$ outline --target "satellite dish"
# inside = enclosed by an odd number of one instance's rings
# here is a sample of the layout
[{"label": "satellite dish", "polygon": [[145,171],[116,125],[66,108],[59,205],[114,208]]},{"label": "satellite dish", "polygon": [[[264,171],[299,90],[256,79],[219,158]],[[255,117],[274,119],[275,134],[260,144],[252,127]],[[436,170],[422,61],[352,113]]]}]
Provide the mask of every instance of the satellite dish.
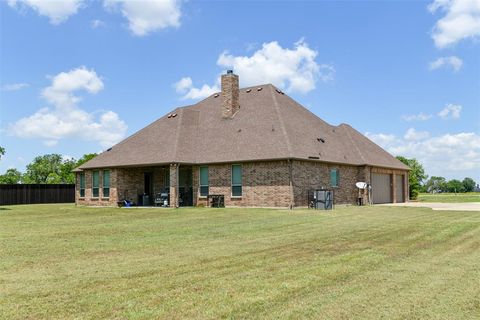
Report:
[{"label": "satellite dish", "polygon": [[366,189],[368,185],[366,182],[357,182],[356,185],[357,188],[362,189]]}]

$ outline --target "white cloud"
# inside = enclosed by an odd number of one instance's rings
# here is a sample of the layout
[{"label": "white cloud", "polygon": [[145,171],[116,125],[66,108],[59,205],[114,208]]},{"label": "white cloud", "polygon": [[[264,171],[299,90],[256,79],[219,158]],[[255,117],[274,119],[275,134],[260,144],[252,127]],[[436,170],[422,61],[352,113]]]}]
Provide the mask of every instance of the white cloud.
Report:
[{"label": "white cloud", "polygon": [[25,10],[26,8],[30,8],[38,13],[39,15],[48,17],[51,24],[56,25],[60,24],[64,22],[71,16],[77,13],[82,6],[84,1],[82,0],[63,0],[59,1],[51,0],[8,0],[8,5],[13,8],[16,8],[20,10]]},{"label": "white cloud", "polygon": [[[404,136],[403,139],[390,134],[376,134],[366,133],[366,136],[384,148],[395,156],[400,155],[410,158],[415,158],[421,162],[429,175],[445,176],[448,178],[462,178],[466,176],[471,176],[478,175],[480,167],[480,135],[470,132],[464,132],[453,134],[446,134],[432,137],[426,132],[421,132],[421,139],[407,139],[411,137],[412,132],[417,133],[418,138],[418,132],[409,129]],[[383,139],[386,135],[389,139]]]},{"label": "white cloud", "polygon": [[88,70],[83,66],[68,72],[62,72],[52,78],[52,85],[46,88],[42,92],[42,96],[49,102],[57,106],[74,106],[82,99],[79,97],[74,95],[74,92],[80,90],[84,90],[90,93],[94,94],[103,89],[103,83],[94,70]]},{"label": "white cloud", "polygon": [[431,114],[426,114],[422,112],[416,115],[403,115],[401,118],[405,121],[409,121],[407,122],[414,121],[425,121],[433,117],[432,116]]},{"label": "white cloud", "polygon": [[431,70],[435,70],[443,66],[448,67],[450,67],[456,72],[460,70],[463,64],[463,61],[459,58],[455,56],[450,56],[448,57],[441,57],[430,63],[429,68]]},{"label": "white cloud", "polygon": [[103,83],[94,70],[88,70],[84,66],[70,71],[61,73],[53,77],[51,85],[42,91],[42,97],[54,107],[40,109],[32,115],[21,119],[10,125],[10,130],[13,135],[23,138],[40,138],[46,146],[55,146],[60,139],[75,137],[87,140],[99,142],[102,147],[107,147],[116,143],[124,137],[127,129],[126,125],[115,112],[110,111],[102,112],[98,118],[77,106],[81,99],[75,92],[80,91],[85,91],[93,95],[103,89]]},{"label": "white cloud", "polygon": [[48,147],[53,147],[57,145],[58,144],[58,140],[45,140],[44,139],[43,144]]},{"label": "white cloud", "polygon": [[439,117],[445,120],[448,119],[459,119],[460,117],[460,113],[462,109],[462,105],[447,104],[444,109],[441,110],[438,114]]},{"label": "white cloud", "polygon": [[464,39],[473,38],[478,38],[480,35],[480,0],[436,0],[427,7],[431,13],[436,13],[439,9],[446,14],[443,17],[437,21],[433,29],[432,37],[435,43],[438,48],[443,48],[451,46]]},{"label": "white cloud", "polygon": [[184,77],[174,85],[176,92],[183,95],[181,98],[183,100],[187,99],[191,99],[195,100],[198,99],[202,99],[209,96],[214,93],[219,91],[218,85],[209,86],[205,84],[200,88],[193,87],[193,83],[191,77]]},{"label": "white cloud", "polygon": [[91,21],[91,28],[94,29],[100,28],[105,26],[107,24],[104,21],[97,19]]},{"label": "white cloud", "polygon": [[[317,64],[316,59],[318,52],[309,48],[308,44],[302,39],[295,43],[293,49],[283,48],[275,41],[264,43],[260,49],[255,52],[250,56],[234,56],[225,51],[218,56],[217,65],[227,69],[233,69],[235,73],[239,75],[240,85],[243,87],[267,83],[271,83],[280,88],[288,92],[295,92],[306,93],[314,89],[318,80],[325,82],[332,81],[335,73],[333,66],[326,64]],[[176,91],[184,96],[180,99],[194,99],[203,98],[219,91],[219,77],[218,75],[215,84],[210,86],[206,84],[199,88],[193,87],[192,80],[190,77],[186,77],[174,84]]]},{"label": "white cloud", "polygon": [[392,143],[396,141],[396,139],[395,135],[391,134],[384,134],[382,133],[376,134],[368,132],[366,132],[365,135],[370,139],[381,146],[388,146],[392,144]]},{"label": "white cloud", "polygon": [[263,44],[261,49],[258,50],[250,56],[235,56],[230,54],[226,51],[221,54],[217,60],[217,64],[225,68],[232,69],[239,75],[242,86],[251,86],[263,83],[271,83],[289,92],[295,92],[306,93],[314,89],[317,81],[332,81],[335,71],[331,65],[323,64],[319,65],[315,60],[318,54],[318,52],[310,48],[305,41],[302,39],[294,44],[294,49],[283,48],[275,41]]},{"label": "white cloud", "polygon": [[152,32],[161,30],[170,27],[180,27],[181,7],[181,0],[139,0],[135,1],[123,0],[105,0],[104,5],[108,10],[115,11],[120,10],[122,14],[128,21],[130,30],[137,36],[144,36]]},{"label": "white cloud", "polygon": [[1,91],[15,91],[20,90],[22,89],[31,86],[27,83],[15,83],[13,84],[6,84],[1,87]]},{"label": "white cloud", "polygon": [[174,84],[175,90],[179,93],[184,93],[190,89],[192,88],[193,84],[192,79],[189,77],[185,77],[181,79],[181,80]]},{"label": "white cloud", "polygon": [[425,131],[418,131],[413,128],[409,128],[405,134],[404,137],[405,140],[412,141],[417,141],[426,139],[430,136],[429,132]]}]

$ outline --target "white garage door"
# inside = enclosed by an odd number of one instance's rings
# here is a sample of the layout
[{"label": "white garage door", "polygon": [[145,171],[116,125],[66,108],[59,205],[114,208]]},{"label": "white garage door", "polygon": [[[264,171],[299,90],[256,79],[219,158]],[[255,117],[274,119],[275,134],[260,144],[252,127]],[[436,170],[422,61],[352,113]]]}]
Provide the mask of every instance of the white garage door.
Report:
[{"label": "white garage door", "polygon": [[404,195],[404,176],[402,175],[396,175],[396,201],[399,202],[405,202]]},{"label": "white garage door", "polygon": [[372,179],[371,183],[372,187],[372,199],[374,204],[387,203],[392,203],[391,190],[391,175],[387,174],[372,173]]}]

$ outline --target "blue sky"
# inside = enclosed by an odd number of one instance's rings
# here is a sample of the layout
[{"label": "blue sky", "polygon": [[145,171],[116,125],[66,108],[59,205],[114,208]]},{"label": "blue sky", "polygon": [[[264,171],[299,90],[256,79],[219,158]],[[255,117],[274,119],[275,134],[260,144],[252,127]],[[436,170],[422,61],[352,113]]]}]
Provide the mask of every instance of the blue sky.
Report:
[{"label": "blue sky", "polygon": [[394,154],[418,158],[424,165],[428,174],[462,179],[469,176],[480,182],[480,0],[367,2],[266,2],[124,1],[61,1],[11,0],[0,2],[1,35],[0,44],[0,144],[7,152],[0,162],[0,174],[12,166],[21,170],[37,155],[55,153],[78,158],[85,153],[102,151],[178,106],[191,104],[218,89],[218,76],[227,69],[234,68],[244,86],[270,82],[284,89],[291,96],[330,124],[348,123]]}]

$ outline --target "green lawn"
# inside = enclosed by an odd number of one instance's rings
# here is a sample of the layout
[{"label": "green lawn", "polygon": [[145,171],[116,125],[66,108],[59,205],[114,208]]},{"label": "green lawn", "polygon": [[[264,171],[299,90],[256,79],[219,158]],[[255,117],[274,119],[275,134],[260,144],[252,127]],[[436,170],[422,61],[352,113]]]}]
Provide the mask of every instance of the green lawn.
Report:
[{"label": "green lawn", "polygon": [[422,202],[437,202],[450,203],[473,202],[480,202],[480,193],[475,193],[458,193],[457,194],[451,193],[442,193],[436,194],[422,193],[418,195],[418,200]]},{"label": "green lawn", "polygon": [[0,319],[150,319],[154,318],[177,319],[241,318],[268,319],[478,319],[480,312],[480,212],[433,211],[425,208],[383,207],[340,207],[331,212],[306,210],[230,209],[133,209],[75,208],[72,204],[0,207]]}]

